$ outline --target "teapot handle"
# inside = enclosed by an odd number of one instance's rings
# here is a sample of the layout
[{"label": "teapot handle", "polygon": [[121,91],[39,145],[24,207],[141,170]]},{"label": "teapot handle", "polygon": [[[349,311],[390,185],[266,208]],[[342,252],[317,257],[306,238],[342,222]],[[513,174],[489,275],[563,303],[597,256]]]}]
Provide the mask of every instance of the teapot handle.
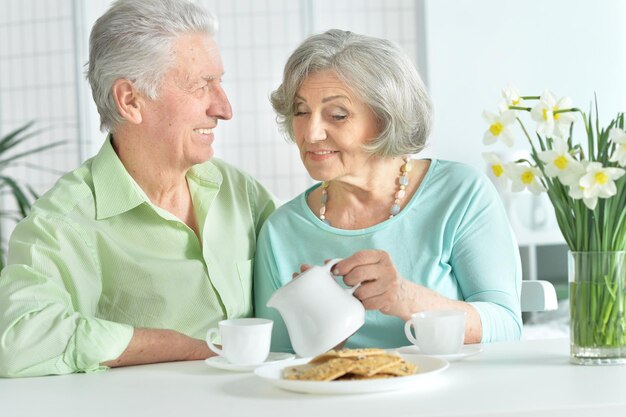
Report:
[{"label": "teapot handle", "polygon": [[343,258],[336,258],[327,262],[324,266],[324,267],[328,272],[332,274],[331,270],[337,263],[343,260]]},{"label": "teapot handle", "polygon": [[[323,266],[325,267],[329,274],[332,274],[331,270],[337,263],[343,260],[343,258],[336,258],[331,260]],[[352,295],[361,284],[362,283],[358,283],[358,284],[352,287],[345,288],[345,290],[348,294]]]}]

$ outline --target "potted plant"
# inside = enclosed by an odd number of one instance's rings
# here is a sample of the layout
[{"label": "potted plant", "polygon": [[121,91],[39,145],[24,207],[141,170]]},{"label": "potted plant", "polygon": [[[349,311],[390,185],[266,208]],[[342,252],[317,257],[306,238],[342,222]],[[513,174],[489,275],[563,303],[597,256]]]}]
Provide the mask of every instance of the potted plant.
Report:
[{"label": "potted plant", "polygon": [[2,220],[7,218],[16,222],[28,215],[32,202],[39,196],[29,185],[18,179],[13,177],[6,173],[7,168],[14,166],[22,161],[26,158],[32,155],[60,145],[64,141],[59,141],[20,151],[19,147],[32,138],[38,135],[41,131],[32,129],[35,122],[31,121],[1,137],[0,138],[0,196],[4,197],[7,196],[15,201],[16,209],[5,209],[3,205],[0,211],[0,271],[4,266],[4,251],[2,227]]}]

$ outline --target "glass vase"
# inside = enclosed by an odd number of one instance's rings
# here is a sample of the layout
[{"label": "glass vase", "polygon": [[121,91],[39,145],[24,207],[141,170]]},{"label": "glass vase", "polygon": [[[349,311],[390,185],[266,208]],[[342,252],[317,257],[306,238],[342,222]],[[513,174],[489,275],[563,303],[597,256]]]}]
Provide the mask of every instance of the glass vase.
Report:
[{"label": "glass vase", "polygon": [[626,317],[625,313],[626,287],[626,251],[609,251],[605,252],[569,252],[568,269],[570,292],[570,359],[574,364],[591,365],[626,364]]}]

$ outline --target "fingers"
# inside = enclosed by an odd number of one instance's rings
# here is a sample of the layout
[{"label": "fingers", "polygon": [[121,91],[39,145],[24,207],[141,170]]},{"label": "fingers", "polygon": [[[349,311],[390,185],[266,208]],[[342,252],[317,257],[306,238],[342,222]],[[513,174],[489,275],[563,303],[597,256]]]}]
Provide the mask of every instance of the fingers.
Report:
[{"label": "fingers", "polygon": [[300,267],[300,272],[294,272],[292,275],[292,279],[293,279],[297,278],[300,274],[306,271],[311,268],[311,265],[305,264],[301,264]]},{"label": "fingers", "polygon": [[[351,286],[368,281],[381,280],[385,281],[390,280],[395,280],[397,276],[397,272],[393,264],[389,255],[383,251],[361,251],[346,259],[349,263],[347,268],[343,264],[344,260],[336,265],[340,267],[338,275],[343,275],[344,284]],[[359,260],[364,262],[358,264],[352,263]],[[333,273],[338,272],[333,269]]]},{"label": "fingers", "polygon": [[365,298],[360,299],[361,302],[366,310],[378,310],[383,313],[388,314],[392,309],[397,300],[397,296],[394,292],[386,291],[385,292]]},{"label": "fingers", "polygon": [[363,304],[367,310],[379,310],[384,313],[390,312],[400,298],[402,280],[388,253],[384,251],[373,250],[360,251],[338,263],[333,270],[334,275],[342,275],[345,284],[351,286],[361,284],[354,294]]},{"label": "fingers", "polygon": [[399,285],[398,285],[396,280],[371,279],[373,280],[364,281],[354,293],[354,295],[362,301],[364,301],[376,297],[380,296],[386,293],[395,293],[398,289]]},{"label": "fingers", "polygon": [[380,310],[384,313],[388,311],[390,307],[396,303],[399,298],[400,287],[399,280],[388,280],[386,281],[380,280],[365,281],[355,292],[354,294],[363,304],[366,309],[371,310]]},{"label": "fingers", "polygon": [[374,281],[380,278],[381,274],[379,266],[375,264],[365,265],[358,266],[354,268],[349,272],[343,276],[343,280],[346,285],[350,286],[354,286],[360,283],[364,283],[367,281]]},{"label": "fingers", "polygon": [[333,270],[333,274],[344,276],[350,273],[354,269],[360,266],[367,265],[371,265],[391,260],[387,252],[379,250],[362,250],[343,260],[336,264]]}]

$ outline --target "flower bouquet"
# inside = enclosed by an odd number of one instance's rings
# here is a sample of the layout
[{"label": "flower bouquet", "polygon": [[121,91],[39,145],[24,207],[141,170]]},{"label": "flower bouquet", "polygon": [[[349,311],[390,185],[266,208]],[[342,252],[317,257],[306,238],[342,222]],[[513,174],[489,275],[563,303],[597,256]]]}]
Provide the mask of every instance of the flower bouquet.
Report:
[{"label": "flower bouquet", "polygon": [[[558,99],[548,90],[540,96],[523,96],[514,88],[503,90],[503,99],[496,113],[485,111],[483,115],[489,126],[483,137],[484,144],[489,145],[499,142],[513,148],[514,138],[511,129],[517,123],[530,146],[529,157],[512,162],[504,162],[493,152],[482,154],[497,181],[510,182],[514,192],[526,189],[535,194],[546,192],[554,208],[557,222],[570,251],[569,258],[571,349],[571,362],[585,364],[626,363],[626,175],[626,133],[624,129],[624,114],[620,113],[604,127],[600,126],[596,102],[594,115],[587,115],[578,108],[573,107],[569,98]],[[573,142],[574,124],[578,118],[583,122],[587,140],[581,144]],[[536,125],[534,132],[530,133],[521,120],[525,112]]]}]

